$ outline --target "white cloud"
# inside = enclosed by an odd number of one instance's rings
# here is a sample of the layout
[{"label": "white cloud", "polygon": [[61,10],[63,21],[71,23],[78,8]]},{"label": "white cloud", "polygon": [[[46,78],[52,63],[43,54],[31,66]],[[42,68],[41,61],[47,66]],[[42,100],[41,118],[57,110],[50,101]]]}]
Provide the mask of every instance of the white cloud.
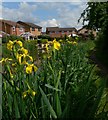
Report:
[{"label": "white cloud", "polygon": [[60,9],[60,8],[56,11],[58,11],[59,19],[60,17],[59,21],[61,24],[61,26],[66,27],[66,26],[69,27],[74,27],[78,28],[82,26],[82,25],[81,21],[78,25],[78,20],[81,14],[86,7],[86,4],[81,2],[77,4],[75,4],[73,2],[69,4],[73,5],[73,3],[75,5],[74,8],[68,7],[70,6],[65,6],[65,8],[64,9]]},{"label": "white cloud", "polygon": [[29,2],[75,2],[88,1],[86,0],[3,0],[3,2],[24,2],[22,1]]},{"label": "white cloud", "polygon": [[39,24],[43,27],[43,31],[47,30],[46,29],[46,27],[53,27],[60,26],[59,22],[55,19],[53,18],[54,19],[50,19],[45,21],[41,21]]},{"label": "white cloud", "polygon": [[[44,4],[40,3],[37,4],[40,5],[41,5],[42,9],[49,10],[49,11],[53,9],[56,13],[55,17],[56,21],[60,24],[61,27],[74,27],[78,28],[82,27],[82,23],[81,21],[78,25],[78,20],[81,14],[86,7],[86,2],[82,2],[80,1],[82,0],[78,0],[81,2],[76,2],[64,3],[63,2],[61,3],[57,2]],[[41,24],[44,23],[44,27],[46,22],[49,23],[49,21],[50,20],[45,21],[44,20],[40,22]],[[74,4],[74,8],[73,6]],[[52,16],[51,14],[50,16]],[[51,24],[47,24],[49,25]],[[51,17],[50,18],[51,20]]]},{"label": "white cloud", "polygon": [[21,2],[19,6],[19,10],[21,11],[25,11],[26,9],[26,12],[31,12],[35,10],[36,10],[37,6],[38,5],[30,5],[29,3],[25,2]]},{"label": "white cloud", "polygon": [[0,18],[2,18],[2,5],[0,5]]},{"label": "white cloud", "polygon": [[31,13],[37,9],[37,6],[35,5],[31,5],[25,2],[23,2],[19,4],[19,8],[17,9],[12,9],[4,7],[2,7],[2,16],[4,19],[8,19],[16,21],[20,20],[27,21],[35,22],[35,21],[39,19],[35,17],[33,17],[35,16]]}]

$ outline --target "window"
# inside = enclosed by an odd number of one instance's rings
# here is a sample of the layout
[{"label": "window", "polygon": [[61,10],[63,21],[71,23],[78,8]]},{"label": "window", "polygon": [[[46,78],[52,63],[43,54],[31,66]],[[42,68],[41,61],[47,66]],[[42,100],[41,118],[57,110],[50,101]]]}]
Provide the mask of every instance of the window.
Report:
[{"label": "window", "polygon": [[20,26],[19,31],[21,31],[22,33],[23,29],[22,26],[21,28]]},{"label": "window", "polygon": [[64,34],[64,31],[62,31],[62,34]]},{"label": "window", "polygon": [[59,32],[57,31],[54,33],[59,34]]},{"label": "window", "polygon": [[41,31],[40,27],[39,29],[38,27],[38,31]]},{"label": "window", "polygon": [[51,34],[55,33],[55,31],[50,31],[50,35]]},{"label": "window", "polygon": [[88,31],[85,31],[85,33],[88,33]]},{"label": "window", "polygon": [[32,31],[35,31],[35,28],[33,26]]},{"label": "window", "polygon": [[12,30],[15,31],[15,26],[14,27],[13,25]]}]

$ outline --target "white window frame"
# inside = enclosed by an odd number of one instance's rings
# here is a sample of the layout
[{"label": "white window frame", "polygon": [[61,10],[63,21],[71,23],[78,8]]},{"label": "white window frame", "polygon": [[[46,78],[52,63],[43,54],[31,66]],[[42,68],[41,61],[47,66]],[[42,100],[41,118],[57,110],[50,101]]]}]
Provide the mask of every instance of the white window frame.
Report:
[{"label": "white window frame", "polygon": [[23,32],[24,30],[21,26],[19,29],[20,32]]},{"label": "white window frame", "polygon": [[16,30],[14,25],[12,28],[12,31],[15,31]]}]

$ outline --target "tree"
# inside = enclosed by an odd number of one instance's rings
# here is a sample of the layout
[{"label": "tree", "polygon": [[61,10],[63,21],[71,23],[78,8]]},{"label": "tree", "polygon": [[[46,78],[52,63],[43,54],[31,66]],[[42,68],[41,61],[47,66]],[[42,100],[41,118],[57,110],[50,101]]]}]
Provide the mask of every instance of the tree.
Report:
[{"label": "tree", "polygon": [[86,20],[87,22],[88,20],[88,27],[94,29],[98,29],[96,30],[103,28],[101,27],[105,27],[107,24],[105,23],[108,23],[108,2],[88,2],[87,5],[87,7],[83,12],[80,17],[78,21],[79,22],[82,17],[83,19],[83,26]]},{"label": "tree", "polygon": [[108,1],[106,2],[88,2],[87,4],[87,8],[84,10],[79,19],[78,22],[82,19],[83,19],[83,26],[85,22],[88,21],[88,28],[97,30],[98,32],[98,34],[96,42],[96,49],[97,53],[98,53],[103,56],[104,55],[107,59],[108,57],[108,39],[107,41],[108,34],[107,36],[108,32]]}]

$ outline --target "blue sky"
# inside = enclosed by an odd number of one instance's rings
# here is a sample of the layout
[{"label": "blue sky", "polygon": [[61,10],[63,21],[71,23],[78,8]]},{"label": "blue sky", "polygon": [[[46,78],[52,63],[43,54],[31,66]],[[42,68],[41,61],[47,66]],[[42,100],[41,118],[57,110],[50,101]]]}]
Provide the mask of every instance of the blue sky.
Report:
[{"label": "blue sky", "polygon": [[81,0],[76,0],[80,2],[2,2],[1,7],[2,5],[2,15],[0,16],[1,18],[16,21],[21,20],[27,22],[31,22],[36,24],[42,27],[43,27],[43,31],[45,31],[45,28],[48,27],[53,27],[57,26],[62,27],[76,27],[77,29],[82,27],[82,23],[77,24],[78,19],[85,8],[87,7],[86,2],[81,2]]}]

